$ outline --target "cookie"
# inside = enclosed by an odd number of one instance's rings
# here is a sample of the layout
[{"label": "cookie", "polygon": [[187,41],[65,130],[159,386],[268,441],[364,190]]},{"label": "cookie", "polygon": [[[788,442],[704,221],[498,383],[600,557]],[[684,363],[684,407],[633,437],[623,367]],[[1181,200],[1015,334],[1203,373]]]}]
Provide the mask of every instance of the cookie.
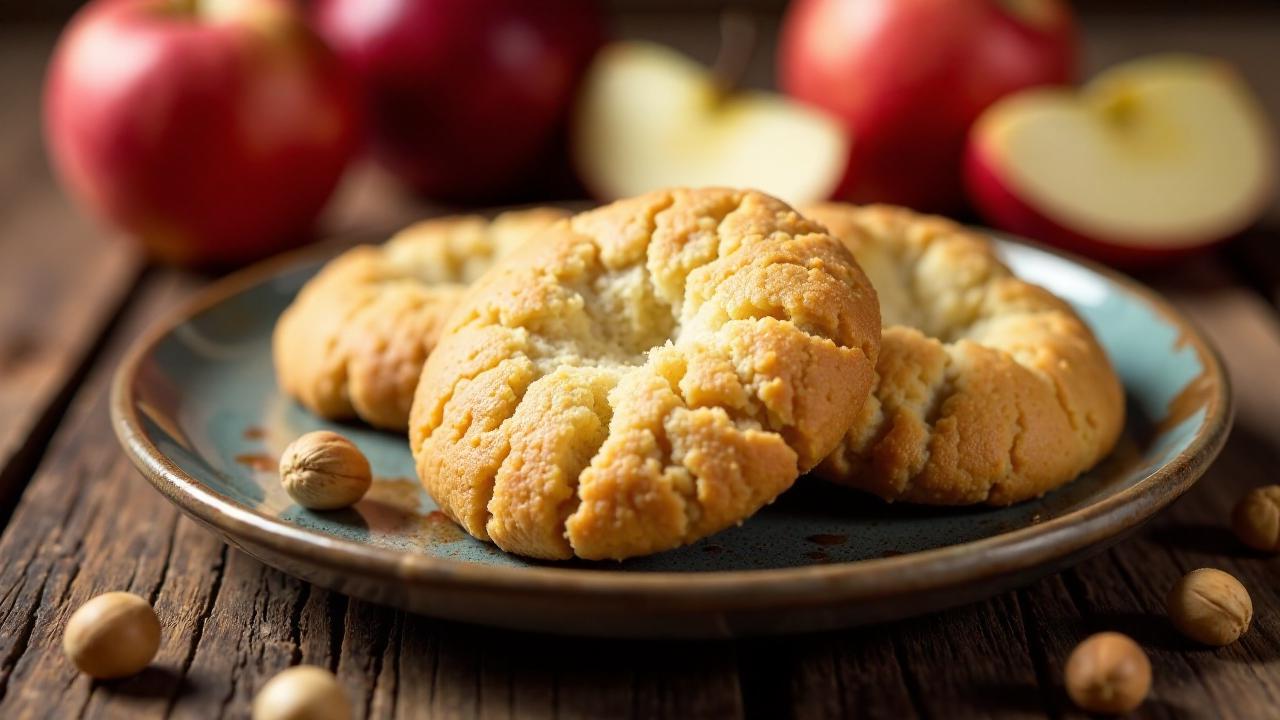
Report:
[{"label": "cookie", "polygon": [[491,222],[477,215],[427,220],[408,227],[381,246],[358,246],[333,259],[302,290],[278,321],[273,334],[273,357],[280,388],[319,416],[331,419],[361,418],[373,426],[402,431],[407,428],[409,410],[420,372],[447,318],[467,285],[500,257],[568,213],[547,207],[504,213]]},{"label": "cookie", "polygon": [[875,292],[846,249],[821,227],[778,200],[756,192],[708,189],[663,191],[618,202],[558,223],[490,270],[467,292],[423,370],[412,409],[409,440],[420,478],[441,509],[473,535],[514,553],[539,558],[620,559],[674,548],[739,523],[772,500],[834,449],[870,394],[881,328]]},{"label": "cookie", "polygon": [[1035,497],[1068,482],[1098,462],[1115,446],[1125,420],[1122,386],[1091,331],[1066,303],[1039,286],[1019,280],[1001,263],[988,239],[948,220],[890,207],[823,204],[804,211],[845,243],[871,279],[879,295],[884,327],[873,395],[837,449],[819,467],[816,473],[832,481],[869,491],[885,499],[937,505],[1009,504]]}]

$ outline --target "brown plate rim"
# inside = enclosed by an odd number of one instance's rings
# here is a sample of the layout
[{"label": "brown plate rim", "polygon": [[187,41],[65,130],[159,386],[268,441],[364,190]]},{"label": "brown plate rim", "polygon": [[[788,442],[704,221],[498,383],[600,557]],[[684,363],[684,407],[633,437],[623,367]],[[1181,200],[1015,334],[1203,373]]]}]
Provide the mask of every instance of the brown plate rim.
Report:
[{"label": "brown plate rim", "polygon": [[144,432],[132,391],[142,362],[162,339],[188,319],[302,262],[320,260],[342,246],[328,242],[279,255],[217,280],[136,339],[113,377],[110,401],[111,422],[123,449],[148,481],[183,511],[233,538],[266,548],[297,561],[355,577],[389,579],[436,588],[501,593],[573,594],[589,599],[643,601],[650,610],[673,609],[711,602],[724,609],[762,608],[788,605],[831,605],[950,588],[960,583],[1012,575],[1088,551],[1089,547],[1137,527],[1190,488],[1221,451],[1231,427],[1233,404],[1230,382],[1218,351],[1194,324],[1156,292],[1121,273],[1069,253],[984,228],[987,235],[1026,245],[1092,270],[1134,294],[1176,325],[1205,361],[1214,391],[1198,433],[1179,455],[1132,486],[1102,500],[1051,520],[973,541],[892,557],[790,568],[688,572],[668,571],[622,572],[593,568],[544,566],[520,567],[492,566],[375,547],[314,532],[253,511],[205,487],[162,454]]}]

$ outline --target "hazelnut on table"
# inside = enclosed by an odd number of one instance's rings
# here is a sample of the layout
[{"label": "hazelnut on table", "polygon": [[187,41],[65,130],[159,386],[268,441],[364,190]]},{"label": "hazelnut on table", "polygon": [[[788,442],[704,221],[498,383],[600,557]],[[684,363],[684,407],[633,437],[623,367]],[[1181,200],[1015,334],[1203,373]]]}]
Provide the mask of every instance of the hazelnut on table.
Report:
[{"label": "hazelnut on table", "polygon": [[280,459],[279,472],[283,487],[298,504],[310,509],[327,510],[345,508],[359,501],[371,485],[372,475],[369,461],[356,445],[341,435],[328,431],[314,431],[299,437],[288,446]]},{"label": "hazelnut on table", "polygon": [[1070,654],[1065,670],[1065,683],[1068,694],[1076,705],[1089,712],[1117,714],[1130,712],[1141,704],[1149,692],[1152,676],[1150,662],[1141,647],[1127,636],[1114,632],[1103,632],[1091,636],[1079,644]]},{"label": "hazelnut on table", "polygon": [[67,657],[85,674],[98,679],[114,679],[136,674],[149,664],[158,650],[161,637],[161,626],[155,612],[147,601],[135,594],[124,592],[109,592],[92,598],[75,611],[68,620],[63,636],[63,648]]},{"label": "hazelnut on table", "polygon": [[1247,546],[1265,552],[1280,552],[1280,485],[1270,485],[1253,489],[1239,501],[1233,510],[1232,517],[1232,529],[1239,540]]},{"label": "hazelnut on table", "polygon": [[255,696],[252,706],[252,720],[350,720],[350,706],[347,696],[334,675],[327,670],[316,666],[300,665],[285,670],[271,678]]},{"label": "hazelnut on table", "polygon": [[1210,568],[1201,568],[1190,572],[1176,583],[1167,597],[1166,606],[1170,619],[1178,630],[1189,638],[1206,645],[1225,646],[1235,641],[1248,630],[1253,614],[1253,606],[1248,592],[1241,583],[1228,573]]}]

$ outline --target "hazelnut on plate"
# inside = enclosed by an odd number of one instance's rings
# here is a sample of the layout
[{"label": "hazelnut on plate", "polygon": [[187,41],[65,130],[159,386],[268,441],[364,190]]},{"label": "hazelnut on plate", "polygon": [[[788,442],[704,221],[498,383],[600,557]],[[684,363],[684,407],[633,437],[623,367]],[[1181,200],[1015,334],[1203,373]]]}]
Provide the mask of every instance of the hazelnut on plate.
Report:
[{"label": "hazelnut on plate", "polygon": [[1228,573],[1213,568],[1201,568],[1190,572],[1177,582],[1169,593],[1166,603],[1168,614],[1176,628],[1187,637],[1205,645],[1224,646],[1233,642],[1246,632],[1252,619],[1253,607],[1249,593],[1239,581]]},{"label": "hazelnut on plate", "polygon": [[314,431],[297,438],[285,450],[280,460],[279,471],[282,485],[295,502],[304,507],[317,510],[330,510],[348,507],[360,500],[371,485],[372,475],[369,461],[356,445],[341,435],[328,431]]},{"label": "hazelnut on plate", "polygon": [[1065,683],[1068,694],[1076,705],[1089,712],[1117,714],[1130,712],[1141,704],[1149,692],[1152,676],[1150,662],[1141,647],[1127,636],[1114,632],[1102,632],[1091,636],[1079,644],[1070,654],[1065,670]]},{"label": "hazelnut on plate", "polygon": [[109,592],[93,598],[76,610],[68,620],[63,636],[63,648],[67,657],[85,674],[98,679],[114,679],[136,674],[149,664],[158,650],[161,638],[161,626],[155,612],[147,601],[135,594],[124,592]]},{"label": "hazelnut on plate", "polygon": [[1233,510],[1232,517],[1232,529],[1239,540],[1249,547],[1266,552],[1280,552],[1280,485],[1270,485],[1253,489],[1239,501]]}]

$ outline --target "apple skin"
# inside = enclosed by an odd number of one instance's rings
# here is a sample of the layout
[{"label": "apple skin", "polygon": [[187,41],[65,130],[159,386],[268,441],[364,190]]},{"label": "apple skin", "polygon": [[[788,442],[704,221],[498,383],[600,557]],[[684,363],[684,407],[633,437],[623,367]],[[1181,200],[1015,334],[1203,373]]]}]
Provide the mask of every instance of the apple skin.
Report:
[{"label": "apple skin", "polygon": [[84,7],[65,29],[52,58],[44,89],[44,132],[55,168],[71,193],[94,213],[135,236],[157,260],[184,265],[237,265],[302,242],[359,145],[358,97],[349,74],[287,4],[265,0],[249,0],[238,5],[244,16],[203,18],[198,11],[176,12],[166,0],[99,0]]},{"label": "apple skin", "polygon": [[962,168],[965,140],[969,127],[987,106],[1011,92],[1038,85],[1071,83],[1075,77],[1076,27],[1068,5],[1056,0],[796,0],[784,20],[778,58],[780,85],[791,95],[825,109],[843,120],[853,139],[847,173],[835,197],[855,202],[888,202],[936,212],[953,212],[963,205]]},{"label": "apple skin", "polygon": [[1170,248],[1123,238],[1095,239],[1070,229],[1052,220],[1022,200],[1007,184],[989,154],[982,149],[980,140],[972,139],[965,152],[965,181],[969,199],[984,219],[993,226],[1014,234],[1086,256],[1118,268],[1129,269],[1169,262],[1197,254],[1226,241],[1230,237],[1212,238],[1196,243],[1185,243]]},{"label": "apple skin", "polygon": [[536,174],[545,181],[544,166],[558,145],[562,156],[568,112],[580,78],[605,37],[604,25],[595,0],[319,0],[312,13],[316,27],[361,79],[370,126],[372,151],[382,164],[421,194],[442,200],[474,202],[499,198]]}]

